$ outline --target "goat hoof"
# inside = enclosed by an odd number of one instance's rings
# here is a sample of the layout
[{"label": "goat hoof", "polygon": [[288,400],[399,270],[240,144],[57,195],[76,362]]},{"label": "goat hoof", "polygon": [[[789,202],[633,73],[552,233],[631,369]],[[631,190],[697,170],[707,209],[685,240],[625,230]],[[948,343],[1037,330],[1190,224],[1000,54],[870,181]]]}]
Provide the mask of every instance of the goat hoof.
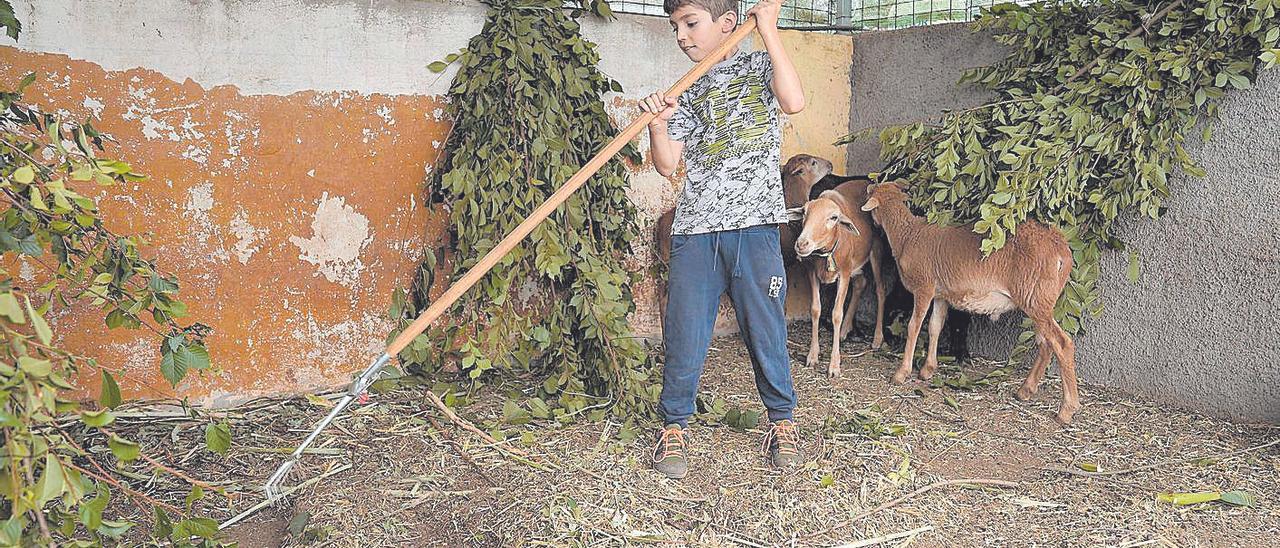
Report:
[{"label": "goat hoof", "polygon": [[1021,401],[1028,401],[1037,391],[1026,386],[1022,386],[1015,394],[1015,398]]},{"label": "goat hoof", "polygon": [[892,378],[893,384],[902,384],[906,382],[907,373],[901,372],[897,372]]},{"label": "goat hoof", "polygon": [[1073,419],[1073,416],[1079,408],[1078,404],[1069,406],[1065,405],[1061,407],[1055,417],[1055,421],[1062,426],[1066,426],[1070,425]]},{"label": "goat hoof", "polygon": [[839,378],[841,375],[841,369],[838,367],[833,368],[829,367],[827,371],[828,378]]}]

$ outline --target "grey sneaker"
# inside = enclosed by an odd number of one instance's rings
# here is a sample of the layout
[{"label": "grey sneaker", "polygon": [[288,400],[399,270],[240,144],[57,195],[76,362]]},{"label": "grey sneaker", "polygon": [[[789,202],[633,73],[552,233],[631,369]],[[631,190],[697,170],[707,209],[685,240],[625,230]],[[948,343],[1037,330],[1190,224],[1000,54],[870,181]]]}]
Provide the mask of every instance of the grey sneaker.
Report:
[{"label": "grey sneaker", "polygon": [[676,479],[684,478],[689,470],[686,456],[687,440],[687,432],[677,424],[669,424],[664,427],[654,448],[652,458],[654,469],[669,478]]},{"label": "grey sneaker", "polygon": [[803,463],[799,451],[799,432],[793,420],[781,420],[773,423],[765,436],[762,449],[768,458],[771,465],[777,468],[783,468],[795,466]]}]

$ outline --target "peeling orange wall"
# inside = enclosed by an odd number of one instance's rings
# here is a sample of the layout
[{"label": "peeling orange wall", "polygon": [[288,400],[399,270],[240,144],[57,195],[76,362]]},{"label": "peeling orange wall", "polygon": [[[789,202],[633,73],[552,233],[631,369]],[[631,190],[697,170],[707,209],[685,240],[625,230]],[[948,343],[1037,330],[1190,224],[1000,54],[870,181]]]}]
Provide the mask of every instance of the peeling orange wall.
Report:
[{"label": "peeling orange wall", "polygon": [[[80,120],[91,114],[100,119],[98,127],[119,141],[106,154],[131,162],[149,180],[101,192],[99,203],[109,228],[122,233],[151,233],[149,252],[166,271],[178,273],[191,320],[211,325],[210,352],[221,372],[202,379],[192,374],[177,393],[216,404],[263,394],[341,384],[348,374],[380,352],[390,326],[384,315],[393,289],[411,278],[424,246],[442,233],[444,216],[425,212],[420,203],[424,166],[431,165],[448,127],[440,97],[303,92],[285,96],[244,96],[233,85],[206,89],[190,81],[181,84],[149,70],[108,71],[90,62],[0,47],[0,81],[14,82],[31,70],[41,75],[25,94],[28,101]],[[158,397],[174,394],[158,373],[158,342],[151,332],[103,329],[102,313],[80,309],[54,318],[54,327],[66,349],[96,358],[106,368],[116,370],[125,396]],[[33,263],[16,269],[32,277]]]}]

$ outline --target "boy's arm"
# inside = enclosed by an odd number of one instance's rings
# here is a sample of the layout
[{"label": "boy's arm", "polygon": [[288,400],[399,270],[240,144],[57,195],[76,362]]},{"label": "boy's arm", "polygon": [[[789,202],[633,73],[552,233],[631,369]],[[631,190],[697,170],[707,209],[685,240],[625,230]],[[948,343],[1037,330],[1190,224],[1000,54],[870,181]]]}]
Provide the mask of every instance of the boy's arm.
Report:
[{"label": "boy's arm", "polygon": [[777,26],[777,22],[781,5],[781,0],[760,0],[747,14],[756,16],[757,30],[763,41],[773,66],[773,76],[770,85],[782,111],[788,114],[795,114],[803,110],[805,103],[805,97],[799,76],[782,43]]},{"label": "boy's arm", "polygon": [[679,162],[684,146],[683,142],[671,140],[668,131],[668,123],[675,112],[678,104],[676,98],[663,98],[660,94],[655,93],[641,101],[641,109],[646,112],[655,112],[659,114],[648,125],[650,140],[649,156],[656,170],[663,176],[669,176],[674,173]]}]

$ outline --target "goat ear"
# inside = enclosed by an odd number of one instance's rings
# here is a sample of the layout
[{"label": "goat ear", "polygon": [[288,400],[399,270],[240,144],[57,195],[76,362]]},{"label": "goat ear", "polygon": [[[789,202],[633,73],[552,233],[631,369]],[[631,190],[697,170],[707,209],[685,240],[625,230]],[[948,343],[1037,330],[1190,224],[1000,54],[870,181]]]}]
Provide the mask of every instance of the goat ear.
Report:
[{"label": "goat ear", "polygon": [[839,219],[839,223],[845,226],[853,231],[855,235],[861,235],[860,231],[853,222],[853,221],[843,214],[840,214]]},{"label": "goat ear", "polygon": [[871,196],[867,201],[861,208],[861,210],[866,211],[871,211],[877,208],[880,204],[877,198]]},{"label": "goat ear", "polygon": [[804,207],[794,207],[786,210],[787,217],[788,221],[798,221],[803,220],[804,216]]}]

